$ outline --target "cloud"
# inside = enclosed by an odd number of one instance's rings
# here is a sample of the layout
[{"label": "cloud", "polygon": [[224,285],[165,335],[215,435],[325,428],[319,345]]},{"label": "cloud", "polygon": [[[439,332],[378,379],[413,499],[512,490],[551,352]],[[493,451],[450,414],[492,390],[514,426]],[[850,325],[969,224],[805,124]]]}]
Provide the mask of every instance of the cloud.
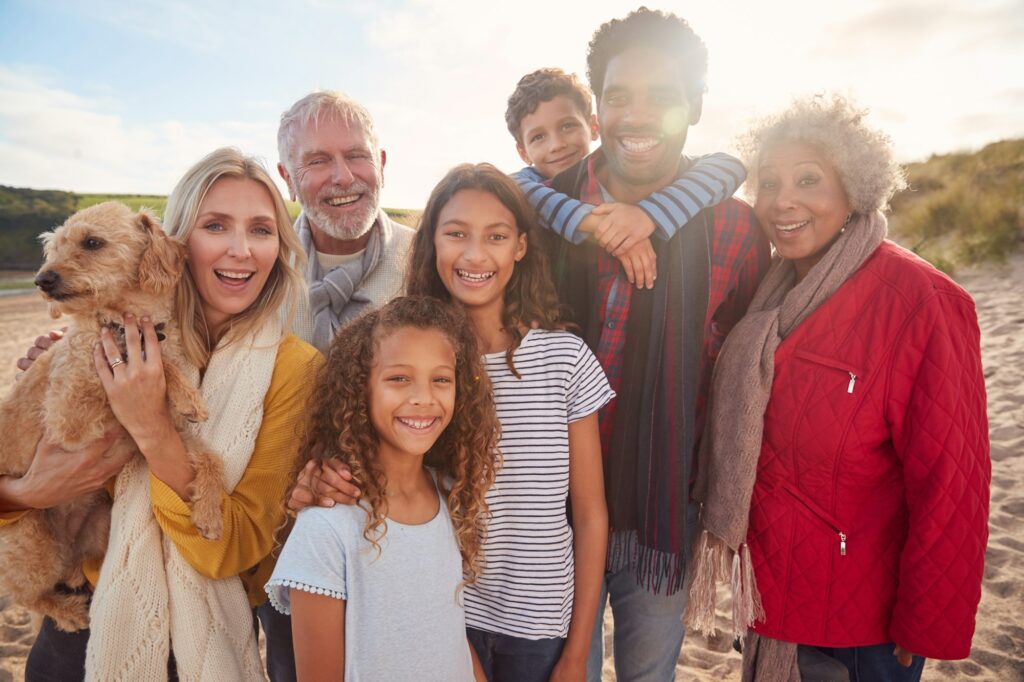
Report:
[{"label": "cloud", "polygon": [[0,66],[0,183],[45,188],[70,189],[81,192],[168,193],[185,169],[205,154],[220,146],[235,145],[247,152],[261,155],[270,163],[277,161],[273,143],[276,130],[272,119],[265,126],[238,122],[210,123],[184,123],[172,120],[143,121],[132,119],[128,110],[122,115],[116,101],[95,101],[60,88],[42,79],[37,71]]},{"label": "cloud", "polygon": [[122,32],[139,34],[159,42],[185,46],[209,53],[220,47],[226,34],[216,28],[223,25],[223,17],[218,18],[215,11],[217,3],[211,2],[204,5],[183,0],[133,0],[129,3],[116,0],[92,0],[85,2],[74,0],[49,0],[54,9],[64,13],[77,14],[87,20],[97,20]]},{"label": "cloud", "polygon": [[886,2],[858,16],[845,17],[833,22],[815,48],[817,54],[832,56],[846,54],[875,58],[880,54],[894,58],[912,56],[922,51],[948,50],[952,52],[969,52],[976,49],[996,46],[1017,47],[1024,32],[1024,3],[1020,0],[979,0],[969,3],[937,3],[918,0],[906,0],[902,2]]},{"label": "cloud", "polygon": [[[38,10],[85,29],[60,36],[49,49],[46,25],[28,26],[0,63],[0,183],[99,191],[167,192],[187,166],[217,146],[232,144],[276,162],[276,121],[290,103],[315,87],[341,88],[369,107],[388,153],[384,202],[387,206],[421,207],[434,184],[453,164],[487,160],[508,171],[521,165],[503,121],[506,100],[520,76],[539,67],[556,66],[584,75],[587,44],[599,24],[637,8],[637,0],[593,0],[585,5],[534,0],[492,6],[469,0],[298,0],[284,8],[270,1],[209,0],[201,5],[178,0],[142,0],[130,6],[110,0],[51,0]],[[710,48],[709,85],[702,122],[689,132],[688,154],[724,150],[755,116],[782,109],[793,95],[822,91],[847,93],[874,110],[877,122],[892,135],[902,159],[914,159],[1016,133],[1024,92],[1011,74],[1024,72],[1024,0],[976,0],[971,3],[925,4],[924,0],[860,0],[856,3],[785,0],[781,3],[722,0],[712,3],[667,4],[689,21]],[[52,65],[45,70],[13,61]]]}]

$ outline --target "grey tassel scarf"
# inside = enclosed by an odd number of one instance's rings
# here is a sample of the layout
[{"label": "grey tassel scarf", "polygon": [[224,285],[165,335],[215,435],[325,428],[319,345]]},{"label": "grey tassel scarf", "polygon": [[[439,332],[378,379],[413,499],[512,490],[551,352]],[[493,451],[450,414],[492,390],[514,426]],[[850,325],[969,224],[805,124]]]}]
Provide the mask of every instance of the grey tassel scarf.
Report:
[{"label": "grey tassel scarf", "polygon": [[317,260],[310,227],[306,215],[302,213],[295,227],[308,260],[307,279],[309,286],[309,299],[313,328],[311,343],[318,348],[326,349],[339,328],[362,313],[371,302],[369,295],[362,289],[362,284],[380,263],[383,245],[388,242],[391,235],[389,221],[378,217],[371,229],[370,237],[362,257],[323,273]]}]

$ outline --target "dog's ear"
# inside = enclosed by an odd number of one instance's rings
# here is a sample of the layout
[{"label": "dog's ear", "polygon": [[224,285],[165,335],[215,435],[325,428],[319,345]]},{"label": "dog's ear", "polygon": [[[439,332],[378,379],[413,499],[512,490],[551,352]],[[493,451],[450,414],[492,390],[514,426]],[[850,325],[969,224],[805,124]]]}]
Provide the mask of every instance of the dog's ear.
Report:
[{"label": "dog's ear", "polygon": [[182,272],[184,261],[184,246],[164,233],[156,219],[148,212],[140,211],[135,218],[136,225],[148,235],[149,243],[141,259],[138,272],[139,287],[145,292],[158,295],[165,293],[175,286]]},{"label": "dog's ear", "polygon": [[48,255],[56,236],[56,232],[52,230],[40,234],[38,238],[42,244],[44,257]]}]

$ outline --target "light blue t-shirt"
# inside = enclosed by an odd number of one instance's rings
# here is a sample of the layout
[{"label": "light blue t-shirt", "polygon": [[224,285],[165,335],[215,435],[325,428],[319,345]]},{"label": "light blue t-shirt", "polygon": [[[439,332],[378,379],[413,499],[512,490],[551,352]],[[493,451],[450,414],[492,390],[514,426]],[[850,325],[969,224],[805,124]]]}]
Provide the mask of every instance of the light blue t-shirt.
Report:
[{"label": "light blue t-shirt", "polygon": [[266,589],[273,606],[283,613],[290,613],[289,590],[297,589],[345,600],[345,681],[374,680],[473,681],[472,661],[466,636],[464,611],[456,591],[463,577],[461,557],[445,502],[441,498],[437,515],[425,524],[407,525],[387,519],[387,533],[380,541],[381,554],[362,536],[367,516],[364,506],[340,505],[330,508],[310,507],[300,513]]}]

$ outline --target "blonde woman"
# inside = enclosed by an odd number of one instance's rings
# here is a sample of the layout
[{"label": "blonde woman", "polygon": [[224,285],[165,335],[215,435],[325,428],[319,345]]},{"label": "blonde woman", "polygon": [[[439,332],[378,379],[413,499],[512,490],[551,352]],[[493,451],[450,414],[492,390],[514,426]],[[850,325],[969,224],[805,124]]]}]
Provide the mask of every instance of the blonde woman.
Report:
[{"label": "blonde woman", "polygon": [[194,380],[205,399],[211,418],[194,429],[224,461],[226,489],[221,503],[223,530],[218,540],[205,540],[190,521],[188,490],[194,473],[167,410],[157,331],[148,318],[125,317],[126,339],[143,338],[147,353],[130,341],[124,363],[109,333],[96,353],[96,367],[115,415],[143,453],[126,464],[113,483],[94,476],[83,482],[74,467],[98,453],[78,453],[55,475],[42,473],[42,468],[68,456],[41,442],[32,470],[20,479],[0,479],[0,523],[16,523],[22,509],[51,507],[83,492],[83,487],[107,485],[115,499],[110,538],[102,566],[84,566],[92,601],[90,629],[72,633],[61,632],[45,620],[27,663],[26,680],[125,679],[160,679],[180,673],[184,679],[257,679],[263,676],[250,610],[267,599],[261,588],[273,567],[265,561],[285,514],[281,503],[294,462],[297,427],[315,371],[323,361],[317,351],[284,330],[282,309],[291,310],[304,284],[293,264],[304,260],[283,201],[265,168],[236,150],[225,148],[211,153],[187,171],[168,199],[163,229],[185,245],[187,266],[176,291],[176,313]]}]

